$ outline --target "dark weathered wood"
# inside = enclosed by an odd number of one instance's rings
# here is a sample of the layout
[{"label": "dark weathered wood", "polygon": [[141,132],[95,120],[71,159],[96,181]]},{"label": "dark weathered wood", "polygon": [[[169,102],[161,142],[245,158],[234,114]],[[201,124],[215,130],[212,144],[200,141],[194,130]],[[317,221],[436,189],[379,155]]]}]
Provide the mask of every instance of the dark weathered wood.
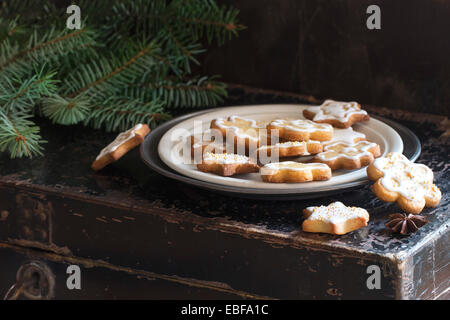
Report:
[{"label": "dark weathered wood", "polygon": [[[373,107],[367,107],[372,113],[387,116],[404,124],[416,133],[422,141],[423,151],[418,161],[428,165],[435,171],[435,179],[443,194],[442,202],[436,209],[426,209],[424,213],[430,222],[416,233],[408,237],[393,235],[383,227],[389,213],[398,212],[398,206],[378,201],[368,187],[327,198],[301,201],[262,201],[232,198],[212,193],[170,180],[151,172],[140,160],[137,150],[99,173],[92,172],[89,165],[100,149],[115,136],[79,127],[54,127],[43,121],[43,135],[49,141],[45,157],[28,160],[9,160],[4,154],[0,158],[0,241],[17,246],[37,248],[75,259],[89,259],[94,264],[127,268],[196,281],[214,290],[224,288],[237,295],[245,291],[249,297],[264,296],[279,298],[418,298],[429,299],[440,298],[448,287],[450,255],[446,247],[448,242],[449,202],[448,140],[442,136],[441,118]],[[370,226],[344,236],[309,234],[301,232],[301,210],[308,205],[327,204],[335,200],[367,208],[371,215]],[[237,104],[315,101],[311,98],[239,87],[232,88],[228,103]],[[383,269],[382,290],[368,290],[366,286],[366,268],[374,263]]]},{"label": "dark weathered wood", "polygon": [[[93,262],[87,259],[73,259],[49,253],[12,246],[0,244],[0,261],[8,263],[0,263],[0,298],[3,298],[8,290],[15,282],[17,270],[28,263],[37,261],[47,267],[50,271],[50,275],[54,280],[53,295],[49,298],[66,299],[188,299],[231,299],[254,298],[254,296],[243,293],[233,292],[227,289],[205,283],[174,277],[166,277],[149,272],[132,270],[109,265],[105,263]],[[69,275],[66,270],[70,265],[76,265],[80,267],[81,288],[69,290],[66,284]],[[26,299],[27,297],[22,294],[17,299]]]},{"label": "dark weathered wood", "polygon": [[[337,1],[321,0],[254,0],[238,1],[226,0],[240,11],[239,20],[249,28],[239,33],[239,37],[227,42],[225,46],[208,46],[208,53],[202,57],[201,72],[205,74],[221,74],[223,81],[292,92],[301,92],[323,98],[352,99],[360,102],[419,112],[450,115],[450,59],[450,41],[446,41],[446,30],[450,30],[450,2],[438,0],[396,0],[341,0]],[[377,4],[381,10],[381,30],[367,30],[366,23],[368,5]]]}]

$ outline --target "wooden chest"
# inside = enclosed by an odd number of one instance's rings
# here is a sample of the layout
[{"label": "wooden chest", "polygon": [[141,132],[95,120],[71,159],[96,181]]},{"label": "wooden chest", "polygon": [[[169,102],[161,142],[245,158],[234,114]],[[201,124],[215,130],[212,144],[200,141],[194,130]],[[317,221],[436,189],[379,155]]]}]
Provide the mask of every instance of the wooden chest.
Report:
[{"label": "wooden chest", "polygon": [[[28,160],[9,160],[5,154],[0,156],[0,286],[1,296],[15,283],[18,268],[31,262],[46,265],[45,275],[53,285],[47,297],[64,299],[79,298],[139,298],[216,299],[257,298],[305,299],[437,299],[450,298],[449,208],[450,201],[448,196],[450,176],[448,168],[449,140],[443,135],[442,118],[373,107],[367,107],[371,113],[386,116],[407,126],[420,137],[423,150],[418,162],[428,164],[435,171],[435,179],[444,196],[438,208],[424,210],[430,223],[408,237],[393,235],[383,227],[388,215],[398,211],[397,206],[378,201],[367,186],[357,190],[325,198],[297,201],[267,201],[233,198],[198,189],[163,177],[151,171],[142,163],[136,150],[100,173],[92,172],[89,165],[100,149],[115,136],[80,127],[55,127],[42,122],[43,134],[48,143],[45,157]],[[369,209],[371,216],[370,226],[344,236],[306,234],[301,231],[301,210],[308,205],[327,204],[335,200]],[[311,98],[234,86],[227,104],[316,102]],[[79,265],[81,272],[81,290],[68,290],[66,281],[68,265]],[[367,282],[373,271],[372,265],[380,270],[380,288],[369,288]]]}]

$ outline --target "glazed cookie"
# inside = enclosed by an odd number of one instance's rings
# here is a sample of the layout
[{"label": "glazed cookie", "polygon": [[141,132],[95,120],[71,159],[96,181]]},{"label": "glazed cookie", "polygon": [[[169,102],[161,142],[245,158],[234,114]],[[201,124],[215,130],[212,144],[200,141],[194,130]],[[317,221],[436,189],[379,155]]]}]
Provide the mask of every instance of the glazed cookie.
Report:
[{"label": "glazed cookie", "polygon": [[366,138],[365,134],[357,131],[354,131],[352,127],[351,127],[344,129],[334,128],[333,133],[333,137],[331,140],[322,142],[323,145],[331,144],[336,142],[355,143],[361,141],[366,140]]},{"label": "glazed cookie", "polygon": [[321,180],[329,180],[331,177],[331,170],[326,164],[316,163],[301,163],[290,161],[284,161],[286,162],[271,163],[265,164],[260,171],[263,182],[280,183],[294,183]]},{"label": "glazed cookie", "polygon": [[295,120],[283,120],[275,120],[271,122],[267,125],[267,131],[275,136],[288,141],[305,141],[309,140],[324,141],[330,140],[333,136],[333,127],[328,124],[324,124],[316,123],[312,121],[308,120],[303,120],[299,119]]},{"label": "glazed cookie", "polygon": [[[222,153],[226,152],[226,145],[223,138],[221,133],[219,130],[211,129],[206,129],[199,137],[192,135],[190,136],[188,141],[190,145],[191,151],[191,156],[193,157],[197,156],[201,157],[204,153],[208,152],[213,153]],[[233,146],[231,148],[235,149]]]},{"label": "glazed cookie", "polygon": [[284,157],[303,156],[307,155],[316,154],[322,152],[323,148],[322,144],[318,141],[308,140],[310,141],[292,141],[277,143],[273,145],[268,145],[262,146],[257,149],[258,157],[265,156],[270,156],[276,153],[280,157]]},{"label": "glazed cookie", "polygon": [[93,170],[97,171],[102,169],[109,164],[119,159],[130,150],[134,148],[143,142],[145,137],[150,131],[149,127],[145,124],[139,124],[125,132],[119,134],[114,141],[104,148],[97,157],[91,166]]},{"label": "glazed cookie", "polygon": [[331,100],[326,100],[322,105],[309,107],[303,110],[303,114],[306,118],[319,123],[328,123],[339,128],[347,128],[353,125],[354,123],[369,120],[369,116],[365,110],[362,110],[360,105],[356,102],[343,102]]},{"label": "glazed cookie", "polygon": [[434,207],[438,205],[442,196],[440,190],[433,182],[433,171],[425,165],[421,164],[416,164],[408,160],[405,156],[400,153],[392,152],[381,158],[375,160],[367,169],[367,173],[370,180],[376,181],[372,187],[373,192],[380,200],[388,202],[397,202],[398,206],[408,213],[420,213],[424,207]]},{"label": "glazed cookie", "polygon": [[247,119],[236,116],[232,116],[228,118],[219,118],[212,120],[211,124],[211,128],[220,130],[224,138],[227,138],[227,133],[233,138],[235,146],[243,145],[248,152],[250,145],[257,147],[262,144],[261,139],[263,135],[262,130],[266,131],[266,122],[260,121],[256,121],[252,119]]},{"label": "glazed cookie", "polygon": [[253,161],[246,156],[233,154],[223,153],[219,154],[206,152],[204,155],[202,163],[196,165],[199,171],[213,173],[223,176],[231,176],[236,174],[253,173],[259,171],[259,166]]},{"label": "glazed cookie", "polygon": [[203,155],[203,154],[208,152],[213,153],[225,153],[226,151],[226,144],[222,143],[214,142],[215,141],[200,140],[202,141],[191,142],[191,156],[194,157],[198,154],[199,155]]},{"label": "glazed cookie", "polygon": [[306,219],[302,225],[302,230],[306,232],[316,232],[334,234],[339,236],[366,226],[369,220],[369,213],[364,209],[356,207],[348,207],[340,202],[334,202],[327,206],[321,206],[309,207],[303,210],[304,215]]},{"label": "glazed cookie", "polygon": [[312,161],[315,162],[325,163],[333,170],[341,169],[341,168],[349,170],[360,168],[368,165],[374,161],[374,159],[381,155],[380,148],[376,143],[365,141],[360,141],[356,143],[337,142],[324,146],[324,151],[316,155]]}]

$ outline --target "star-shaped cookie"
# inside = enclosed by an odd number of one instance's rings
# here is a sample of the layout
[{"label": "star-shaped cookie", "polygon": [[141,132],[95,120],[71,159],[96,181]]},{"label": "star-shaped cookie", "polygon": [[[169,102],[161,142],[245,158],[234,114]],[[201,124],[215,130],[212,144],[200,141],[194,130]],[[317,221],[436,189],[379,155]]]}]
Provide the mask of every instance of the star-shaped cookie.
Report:
[{"label": "star-shaped cookie", "polygon": [[[277,143],[273,145],[268,145],[262,146],[257,149],[258,159],[261,159],[265,157],[270,157],[272,158],[277,157],[281,158],[285,157],[304,156],[319,153],[323,151],[323,145],[318,141],[308,140],[310,141],[292,141]],[[270,161],[273,162],[279,162],[277,161]]]},{"label": "star-shaped cookie", "polygon": [[340,141],[338,142],[355,143],[361,141],[366,140],[366,137],[364,133],[356,131],[351,127],[348,128],[344,129],[336,128],[334,128],[333,132],[333,136],[331,140],[327,141],[324,141],[320,142],[324,145],[326,145],[331,144]]},{"label": "star-shaped cookie", "polygon": [[326,141],[331,139],[333,135],[333,127],[328,124],[323,124],[312,122],[314,121],[300,119],[290,120],[283,119],[279,119],[270,122],[267,126],[267,131],[272,134],[284,140],[291,141],[305,141],[309,140],[322,141]]},{"label": "star-shaped cookie", "polygon": [[225,153],[210,153],[208,152],[204,154],[202,163],[197,164],[197,169],[203,172],[214,173],[223,176],[230,176],[238,174],[250,173],[259,172],[259,166],[253,160],[248,157],[241,155]]},{"label": "star-shaped cookie", "polygon": [[326,164],[316,163],[302,163],[290,161],[286,161],[282,162],[265,164],[260,171],[263,182],[280,183],[295,183],[322,180],[329,180],[331,177],[331,170]]},{"label": "star-shaped cookie", "polygon": [[306,118],[319,123],[328,123],[339,128],[347,128],[353,125],[354,123],[369,120],[369,116],[365,110],[362,110],[360,105],[356,102],[343,102],[331,100],[326,100],[322,105],[309,107],[303,110],[303,114]]},{"label": "star-shaped cookie", "polygon": [[316,232],[340,235],[359,229],[367,225],[369,218],[368,212],[364,209],[356,207],[348,207],[340,202],[334,202],[327,206],[321,206],[309,207],[303,210],[304,215],[306,219],[302,225],[302,230],[306,232]]},{"label": "star-shaped cookie", "polygon": [[332,170],[335,170],[343,168],[349,170],[360,168],[373,162],[375,158],[381,156],[380,148],[376,143],[365,141],[361,141],[354,143],[338,142],[340,141],[324,146],[324,150],[313,158],[313,162],[319,162],[327,164]]},{"label": "star-shaped cookie", "polygon": [[258,121],[251,119],[242,118],[237,116],[231,116],[227,118],[219,118],[212,120],[211,124],[211,128],[221,130],[223,137],[228,139],[227,134],[234,140],[234,144],[239,147],[239,146],[243,145],[247,151],[247,155],[249,149],[253,147],[256,149],[260,144],[267,144],[263,141],[262,137],[266,137],[265,132],[267,123],[263,121]]}]

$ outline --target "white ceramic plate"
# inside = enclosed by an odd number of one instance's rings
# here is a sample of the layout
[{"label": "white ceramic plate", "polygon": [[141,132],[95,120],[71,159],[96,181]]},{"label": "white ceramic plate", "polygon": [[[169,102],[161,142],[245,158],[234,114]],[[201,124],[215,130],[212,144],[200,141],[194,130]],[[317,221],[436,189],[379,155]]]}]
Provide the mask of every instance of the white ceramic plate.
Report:
[{"label": "white ceramic plate", "polygon": [[[335,170],[331,179],[327,181],[321,181],[302,183],[267,183],[263,182],[259,173],[254,173],[229,177],[224,177],[209,173],[198,171],[195,164],[186,164],[183,158],[182,150],[187,136],[193,134],[194,122],[201,121],[204,131],[209,127],[211,120],[220,117],[227,117],[232,115],[259,120],[271,120],[279,118],[294,118],[303,119],[302,112],[308,105],[295,105],[275,104],[271,105],[245,106],[223,108],[188,119],[175,126],[165,133],[158,144],[158,152],[161,159],[167,166],[181,174],[196,179],[222,185],[265,190],[287,189],[307,192],[312,189],[320,187],[329,187],[356,181],[367,179],[366,168],[355,170]],[[403,152],[403,143],[401,138],[395,130],[383,122],[372,118],[369,122],[354,124],[353,129],[365,134],[367,139],[380,145],[382,155],[391,152]]]}]

